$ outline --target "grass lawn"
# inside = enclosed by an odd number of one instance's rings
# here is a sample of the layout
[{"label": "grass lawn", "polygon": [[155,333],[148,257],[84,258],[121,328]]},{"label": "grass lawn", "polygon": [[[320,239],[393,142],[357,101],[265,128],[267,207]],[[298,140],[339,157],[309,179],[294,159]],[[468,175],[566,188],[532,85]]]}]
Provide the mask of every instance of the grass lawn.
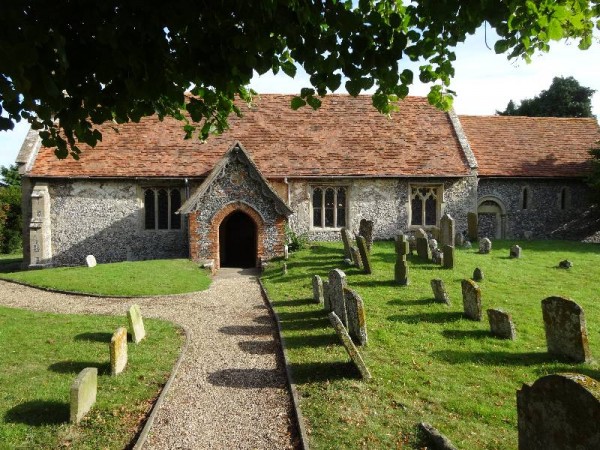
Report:
[{"label": "grass lawn", "polygon": [[[573,242],[541,241],[535,242],[495,241],[491,255],[479,255],[476,248],[457,250],[454,270],[447,270],[409,256],[410,286],[402,287],[394,284],[394,250],[392,242],[376,242],[372,251],[373,275],[364,275],[358,269],[344,266],[342,243],[323,243],[293,254],[287,262],[288,274],[282,275],[282,260],[269,265],[262,278],[281,320],[289,358],[301,399],[301,409],[307,422],[311,448],[419,448],[416,424],[423,421],[430,423],[448,437],[459,449],[517,449],[516,390],[549,373],[572,371],[600,379],[600,365],[595,361],[588,364],[570,364],[557,361],[547,355],[540,300],[555,295],[571,298],[585,309],[591,354],[600,358],[600,246]],[[361,353],[374,378],[367,383],[359,380],[325,315],[312,301],[312,275],[317,274],[325,279],[332,268],[345,270],[349,287],[361,295],[365,304],[369,344]],[[475,267],[481,267],[486,278],[479,283],[484,308],[501,308],[511,313],[517,329],[517,341],[503,341],[490,336],[486,314],[482,323],[462,318],[461,279],[471,277]],[[452,301],[450,306],[434,303],[430,283],[433,278],[443,279]],[[524,248],[522,259],[509,259],[509,247],[516,242]],[[570,259],[574,265],[569,271],[556,268],[559,260]]]},{"label": "grass lawn", "polygon": [[201,269],[192,261],[185,259],[170,259],[100,264],[93,268],[83,267],[62,267],[0,274],[0,278],[22,282],[34,286],[74,292],[87,293],[111,296],[142,296],[176,294],[198,291],[207,289],[210,284],[210,278],[207,271]]},{"label": "grass lawn", "polygon": [[[129,362],[125,372],[116,377],[110,377],[109,344],[112,333],[120,326],[128,326],[125,310],[122,317],[62,315],[34,312],[0,307],[0,338],[2,345],[0,356],[0,448],[74,448],[78,449],[125,448],[138,432],[142,421],[167,379],[179,353],[183,337],[173,324],[158,320],[144,319],[148,337],[137,345],[128,343]],[[97,367],[99,372],[97,403],[79,426],[68,423],[70,386],[77,375],[84,367]]]}]

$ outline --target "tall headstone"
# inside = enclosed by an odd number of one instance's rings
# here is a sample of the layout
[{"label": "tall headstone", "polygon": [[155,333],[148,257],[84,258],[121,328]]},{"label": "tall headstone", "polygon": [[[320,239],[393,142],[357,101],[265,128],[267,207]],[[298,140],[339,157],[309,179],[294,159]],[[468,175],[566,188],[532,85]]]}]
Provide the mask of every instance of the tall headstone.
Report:
[{"label": "tall headstone", "polygon": [[329,272],[329,295],[331,307],[331,311],[335,312],[345,326],[349,325],[344,292],[344,288],[347,286],[347,282],[345,273],[339,269],[334,269]]},{"label": "tall headstone", "polygon": [[357,368],[364,379],[370,379],[371,375],[358,350],[354,344],[342,322],[334,312],[330,312],[328,316],[331,323],[339,338],[351,359],[354,364]]},{"label": "tall headstone", "polygon": [[417,254],[419,258],[426,261],[430,261],[431,259],[431,250],[428,243],[428,238],[418,237],[416,239],[416,246]]},{"label": "tall headstone", "polygon": [[366,319],[364,304],[362,298],[354,291],[348,288],[344,288],[344,292],[348,318],[348,333],[356,344],[362,346],[367,344],[368,340],[367,336]]},{"label": "tall headstone", "polygon": [[572,300],[560,297],[548,297],[542,301],[542,309],[548,352],[553,355],[571,360],[575,362],[587,362],[591,358],[588,341],[585,316],[583,309],[576,303]]},{"label": "tall headstone", "polygon": [[372,269],[370,261],[370,256],[367,248],[366,239],[362,236],[357,236],[356,241],[359,251],[361,260],[363,265],[363,269],[364,273],[368,274],[372,274]]},{"label": "tall headstone", "polygon": [[490,253],[492,248],[492,244],[491,240],[486,237],[485,237],[479,241],[479,253],[484,254],[488,254]]},{"label": "tall headstone", "polygon": [[86,263],[87,267],[92,268],[96,266],[97,264],[97,262],[95,256],[90,254],[86,256]]},{"label": "tall headstone", "polygon": [[137,344],[143,339],[145,338],[146,334],[141,312],[139,305],[135,304],[128,309],[127,315],[131,334],[133,342]]},{"label": "tall headstone", "polygon": [[442,247],[446,245],[455,246],[455,220],[447,213],[442,216],[440,220],[440,241]]},{"label": "tall headstone", "polygon": [[478,218],[476,212],[469,212],[467,215],[467,236],[470,241],[476,241],[478,237]]},{"label": "tall headstone", "polygon": [[364,268],[358,247],[352,246],[350,248],[351,255],[351,259],[356,267],[362,270]]},{"label": "tall headstone", "polygon": [[322,281],[323,285],[323,299],[324,297],[323,309],[327,312],[328,312],[332,311],[332,307],[329,292],[330,291],[329,286],[329,281],[325,280],[326,281]]},{"label": "tall headstone", "polygon": [[82,370],[78,375],[72,384],[70,390],[70,423],[78,424],[81,420],[89,411],[96,401],[97,393],[97,379],[98,369],[95,367],[89,367]]},{"label": "tall headstone", "polygon": [[518,441],[518,449],[525,450],[590,450],[600,449],[600,382],[585,375],[570,373],[548,375],[538,379],[531,386],[524,384],[521,390],[517,391]]},{"label": "tall headstone", "polygon": [[509,258],[521,258],[522,249],[519,245],[515,245],[510,248]]},{"label": "tall headstone", "polygon": [[401,285],[405,286],[409,284],[408,278],[409,272],[406,256],[409,252],[409,243],[408,239],[405,235],[401,234],[396,237],[395,242],[396,255],[395,272],[395,282]]},{"label": "tall headstone", "polygon": [[344,258],[352,260],[354,262],[352,258],[352,254],[350,250],[351,244],[351,239],[349,235],[350,233],[348,229],[343,227],[340,231],[342,240],[344,247]]},{"label": "tall headstone", "polygon": [[455,250],[454,246],[448,245],[444,245],[443,250],[443,267],[448,269],[452,269],[454,268],[454,264]]},{"label": "tall headstone", "polygon": [[450,300],[444,284],[443,280],[439,279],[431,279],[431,285],[434,296],[435,301],[441,303],[450,304]]},{"label": "tall headstone", "polygon": [[123,327],[119,327],[113,335],[110,342],[110,357],[111,375],[115,376],[122,372],[126,368],[128,356],[127,353],[127,330]]},{"label": "tall headstone", "polygon": [[312,280],[313,294],[313,298],[314,302],[320,305],[324,305],[323,283],[322,278],[318,275],[314,275]]},{"label": "tall headstone", "polygon": [[488,309],[487,313],[490,326],[490,330],[492,335],[502,339],[514,340],[516,336],[515,327],[510,314],[499,309]]},{"label": "tall headstone", "polygon": [[463,300],[464,316],[469,319],[477,321],[482,321],[482,309],[480,287],[472,280],[463,279],[461,283]]},{"label": "tall headstone", "polygon": [[359,225],[359,235],[364,237],[366,242],[367,250],[369,253],[372,247],[373,241],[373,221],[367,220],[362,218]]}]

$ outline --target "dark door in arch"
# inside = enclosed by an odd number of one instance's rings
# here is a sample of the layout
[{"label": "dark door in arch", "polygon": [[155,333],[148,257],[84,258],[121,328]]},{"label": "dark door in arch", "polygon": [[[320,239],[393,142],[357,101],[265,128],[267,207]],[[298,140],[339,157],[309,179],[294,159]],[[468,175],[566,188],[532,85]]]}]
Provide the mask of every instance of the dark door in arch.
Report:
[{"label": "dark door in arch", "polygon": [[255,223],[248,215],[241,211],[237,211],[232,213],[224,219],[220,225],[219,232],[220,267],[236,267],[247,268],[256,266],[257,248],[257,232]]}]

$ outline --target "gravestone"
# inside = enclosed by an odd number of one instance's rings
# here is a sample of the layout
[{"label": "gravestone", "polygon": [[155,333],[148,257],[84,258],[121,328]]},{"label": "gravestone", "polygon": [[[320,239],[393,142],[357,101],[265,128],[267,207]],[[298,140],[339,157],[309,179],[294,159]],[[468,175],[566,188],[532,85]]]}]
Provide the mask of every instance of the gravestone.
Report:
[{"label": "gravestone", "polygon": [[423,238],[428,239],[428,236],[426,231],[422,228],[418,228],[416,232],[415,233],[415,238]]},{"label": "gravestone", "polygon": [[419,258],[426,261],[430,261],[431,259],[431,252],[430,248],[428,244],[428,238],[418,237],[416,239],[416,244],[417,254]]},{"label": "gravestone", "polygon": [[334,269],[329,272],[328,280],[329,278],[329,297],[330,299],[331,311],[335,312],[345,326],[348,326],[348,319],[345,298],[344,293],[344,289],[347,285],[347,282],[345,273],[339,269]]},{"label": "gravestone", "polygon": [[470,241],[476,241],[478,237],[478,221],[477,214],[473,212],[469,212],[467,215],[467,236]]},{"label": "gravestone", "polygon": [[96,401],[97,391],[97,377],[98,369],[95,367],[89,367],[83,369],[78,375],[72,384],[70,390],[70,422],[76,424],[80,423],[81,419],[87,414]]},{"label": "gravestone", "polygon": [[127,364],[127,329],[120,326],[112,336],[109,346],[110,348],[110,357],[111,375],[115,376],[124,371]]},{"label": "gravestone", "polygon": [[431,251],[431,259],[432,263],[440,265],[443,265],[443,254],[442,250],[436,248]]},{"label": "gravestone", "polygon": [[479,253],[484,254],[488,254],[490,253],[492,248],[492,244],[491,240],[486,237],[485,237],[479,241]]},{"label": "gravestone", "polygon": [[359,225],[359,235],[364,237],[366,242],[367,251],[370,252],[372,247],[373,241],[373,221],[367,220],[362,218]]},{"label": "gravestone", "polygon": [[548,375],[540,378],[531,385],[524,384],[517,394],[518,436],[518,449],[525,450],[600,450],[600,382],[585,375],[570,373]]},{"label": "gravestone", "polygon": [[464,316],[469,319],[477,321],[482,321],[482,309],[480,287],[472,280],[463,279],[461,283],[463,300]]},{"label": "gravestone", "polygon": [[344,292],[348,318],[348,332],[356,345],[362,346],[367,344],[368,340],[367,336],[366,319],[364,304],[362,298],[354,291],[348,288],[344,288]]},{"label": "gravestone", "polygon": [[366,239],[362,236],[357,236],[356,240],[359,251],[364,273],[368,274],[372,274],[372,268],[370,262],[370,256],[367,248]]},{"label": "gravestone", "polygon": [[542,301],[542,310],[545,329],[548,352],[553,355],[571,360],[575,362],[586,362],[590,360],[590,355],[586,325],[585,315],[583,309],[576,303],[572,300],[560,297],[548,297]]},{"label": "gravestone", "polygon": [[463,248],[467,249],[471,249],[472,248],[472,244],[471,241],[467,240],[465,240],[463,246]]},{"label": "gravestone", "polygon": [[490,330],[492,335],[502,339],[514,340],[516,336],[514,324],[511,315],[499,309],[488,309],[487,313],[490,326]]},{"label": "gravestone", "polygon": [[351,237],[349,236],[350,232],[347,228],[342,228],[340,231],[344,247],[344,258],[347,259],[351,259],[352,261],[352,255],[350,250],[351,244]]},{"label": "gravestone", "polygon": [[460,247],[464,245],[465,239],[465,238],[463,234],[464,233],[458,232],[455,235],[455,246],[459,246]]},{"label": "gravestone", "polygon": [[432,279],[430,283],[433,291],[435,301],[440,303],[444,303],[450,305],[450,301],[449,296],[445,288],[444,282],[440,279]]},{"label": "gravestone", "polygon": [[442,216],[440,220],[440,241],[442,247],[446,245],[455,246],[455,220],[447,213]]},{"label": "gravestone", "polygon": [[324,305],[323,283],[322,278],[318,275],[314,275],[312,280],[313,292],[313,298],[314,302],[320,305]]},{"label": "gravestone", "polygon": [[484,279],[484,275],[483,271],[479,268],[475,268],[472,279],[475,281],[481,281]]},{"label": "gravestone", "polygon": [[135,304],[128,309],[127,315],[131,334],[133,342],[137,344],[143,339],[145,338],[146,334],[141,312],[139,305]]},{"label": "gravestone", "polygon": [[284,246],[284,259],[287,260],[289,259],[289,248],[287,244],[285,245]]},{"label": "gravestone", "polygon": [[453,445],[451,441],[431,425],[427,423],[421,422],[419,425],[419,429],[423,434],[425,438],[423,444],[427,445],[426,447],[422,447],[423,449],[440,450],[457,450],[457,448]]},{"label": "gravestone", "polygon": [[559,262],[559,268],[565,269],[569,269],[570,268],[573,266],[572,262],[568,260],[563,260]]},{"label": "gravestone", "polygon": [[406,258],[406,256],[409,252],[409,241],[405,235],[398,235],[395,240],[396,257],[395,270],[394,269],[395,282],[401,285],[405,286],[409,284],[408,278],[409,270]]},{"label": "gravestone", "polygon": [[351,258],[355,266],[360,269],[364,269],[362,262],[362,259],[359,252],[358,247],[352,246],[350,248],[351,256],[352,254]]},{"label": "gravestone", "polygon": [[455,250],[454,246],[448,245],[444,245],[443,250],[443,267],[449,269],[453,269],[454,267],[454,262]]},{"label": "gravestone", "polygon": [[436,239],[432,238],[433,239],[429,239],[428,243],[430,248],[432,251],[438,249],[438,243]]},{"label": "gravestone", "polygon": [[521,258],[521,255],[522,249],[519,245],[515,245],[510,248],[509,258]]},{"label": "gravestone", "polygon": [[90,254],[86,256],[86,263],[87,267],[92,268],[96,266],[97,264],[97,262],[95,256]]},{"label": "gravestone", "polygon": [[408,238],[409,246],[409,254],[411,254],[412,255],[415,251],[416,253],[416,238],[414,235],[410,235]]},{"label": "gravestone", "polygon": [[370,379],[371,375],[362,358],[359,352],[341,321],[335,313],[331,312],[328,316],[331,323],[339,338],[351,359],[354,364],[357,368],[364,379]]},{"label": "gravestone", "polygon": [[326,312],[330,312],[332,309],[329,292],[329,281],[324,280],[326,281],[322,281],[323,287],[323,297],[324,301],[323,304],[323,308]]}]

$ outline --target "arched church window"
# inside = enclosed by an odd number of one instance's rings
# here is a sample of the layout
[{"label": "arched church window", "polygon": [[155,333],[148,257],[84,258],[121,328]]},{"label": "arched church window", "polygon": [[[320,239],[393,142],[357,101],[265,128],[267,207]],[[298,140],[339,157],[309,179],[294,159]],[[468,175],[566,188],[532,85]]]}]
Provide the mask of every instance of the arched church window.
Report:
[{"label": "arched church window", "polygon": [[436,226],[439,221],[441,209],[442,189],[442,185],[433,186],[415,185],[411,185],[410,190],[410,213],[411,211],[410,224],[413,226]]}]

